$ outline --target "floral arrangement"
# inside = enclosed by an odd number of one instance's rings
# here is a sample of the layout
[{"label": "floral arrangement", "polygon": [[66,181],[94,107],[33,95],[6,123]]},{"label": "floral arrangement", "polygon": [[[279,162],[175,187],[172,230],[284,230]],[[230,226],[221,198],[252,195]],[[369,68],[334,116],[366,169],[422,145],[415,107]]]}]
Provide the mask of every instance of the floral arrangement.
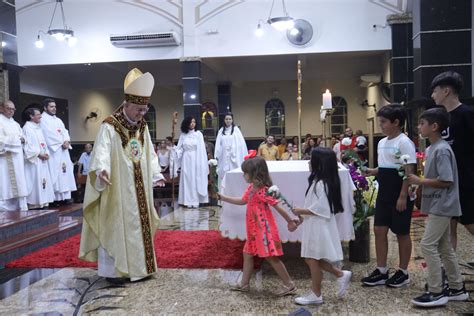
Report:
[{"label": "floral arrangement", "polygon": [[[350,158],[351,162],[348,165],[351,178],[356,188],[354,194],[355,212],[353,215],[353,226],[356,231],[367,219],[375,214],[375,206],[378,190],[378,183],[373,176],[367,177],[361,175],[368,169],[365,165],[366,162],[361,160],[359,156],[354,149],[347,149],[342,151],[343,157]],[[345,138],[341,141],[343,145],[350,145],[351,139],[349,138]]]},{"label": "floral arrangement", "polygon": [[[342,151],[342,156],[350,158],[352,160],[352,164],[357,168],[355,169],[359,168],[363,173],[367,169],[366,165],[365,167],[366,161],[362,161],[359,156],[354,149],[347,149]],[[345,138],[342,140],[342,144],[345,145],[344,142],[344,140],[348,141],[351,141],[350,138]]]},{"label": "floral arrangement", "polygon": [[293,207],[281,193],[278,187],[279,186],[273,185],[270,187],[269,187],[266,193],[267,196],[271,196],[281,202],[287,206],[291,209],[293,209]]},{"label": "floral arrangement", "polygon": [[373,176],[367,177],[362,176],[356,166],[349,165],[349,169],[351,177],[356,187],[356,190],[354,194],[355,210],[353,217],[353,221],[354,229],[357,230],[367,218],[375,214],[375,202],[377,197],[378,189],[378,184]]},{"label": "floral arrangement", "polygon": [[218,193],[219,190],[218,185],[218,178],[217,169],[218,161],[215,159],[211,159],[208,161],[209,169],[210,169],[209,176],[209,186],[210,196],[212,197],[216,197]]}]

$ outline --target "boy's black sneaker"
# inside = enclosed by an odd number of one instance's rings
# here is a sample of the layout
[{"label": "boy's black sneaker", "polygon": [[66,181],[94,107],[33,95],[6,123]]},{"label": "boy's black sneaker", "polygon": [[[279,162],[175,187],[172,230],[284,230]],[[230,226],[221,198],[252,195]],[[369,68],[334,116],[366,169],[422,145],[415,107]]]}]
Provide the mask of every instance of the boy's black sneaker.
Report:
[{"label": "boy's black sneaker", "polygon": [[385,284],[390,287],[394,287],[397,288],[405,285],[410,283],[409,275],[404,273],[402,270],[398,270],[394,275],[387,280]]},{"label": "boy's black sneaker", "polygon": [[362,283],[369,286],[384,285],[388,279],[388,272],[384,274],[380,272],[380,270],[376,268],[370,275],[361,279]]},{"label": "boy's black sneaker", "polygon": [[415,298],[411,301],[413,305],[424,307],[433,307],[445,305],[449,302],[448,297],[447,297],[442,293],[444,292],[438,293],[427,292],[422,295]]},{"label": "boy's black sneaker", "polygon": [[450,301],[464,301],[468,299],[469,298],[469,294],[466,289],[464,285],[463,286],[462,288],[458,290],[449,288],[449,287],[444,290],[444,294],[448,299]]}]

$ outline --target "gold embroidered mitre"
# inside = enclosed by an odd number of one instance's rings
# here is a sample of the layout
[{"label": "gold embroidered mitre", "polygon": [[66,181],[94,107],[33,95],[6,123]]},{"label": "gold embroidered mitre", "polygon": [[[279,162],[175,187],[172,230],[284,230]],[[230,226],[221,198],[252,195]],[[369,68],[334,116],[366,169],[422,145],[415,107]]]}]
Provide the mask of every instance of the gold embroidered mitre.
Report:
[{"label": "gold embroidered mitre", "polygon": [[124,81],[124,86],[125,100],[128,102],[140,105],[148,105],[154,86],[154,79],[152,75],[148,72],[144,74],[138,69],[134,67],[127,75]]}]

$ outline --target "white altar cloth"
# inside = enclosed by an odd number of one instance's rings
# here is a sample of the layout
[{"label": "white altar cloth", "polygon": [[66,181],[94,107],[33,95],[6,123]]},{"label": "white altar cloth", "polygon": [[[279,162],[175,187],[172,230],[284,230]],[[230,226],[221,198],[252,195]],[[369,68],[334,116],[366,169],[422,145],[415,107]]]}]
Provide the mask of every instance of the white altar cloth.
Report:
[{"label": "white altar cloth", "polygon": [[[291,204],[296,207],[303,207],[305,194],[308,185],[309,167],[307,160],[296,160],[294,161],[267,161],[267,165],[274,185],[278,186],[280,191]],[[353,191],[356,189],[351,179],[349,170],[339,164],[339,174],[341,185],[342,202],[344,209],[343,213],[336,214],[336,219],[338,226],[341,241],[346,241],[354,239],[353,220],[352,214],[355,210],[354,206]],[[237,238],[241,240],[246,240],[246,227],[245,223],[246,205],[241,206],[223,202],[223,206],[221,211],[219,229],[224,237],[233,239]],[[226,196],[241,197],[248,186],[243,177],[243,173],[239,167],[226,173],[222,182],[223,192]],[[280,236],[282,242],[292,242],[301,241],[302,237],[302,230],[301,226],[294,232],[287,231],[287,222],[271,207],[278,225]],[[287,206],[282,206],[291,214]]]}]

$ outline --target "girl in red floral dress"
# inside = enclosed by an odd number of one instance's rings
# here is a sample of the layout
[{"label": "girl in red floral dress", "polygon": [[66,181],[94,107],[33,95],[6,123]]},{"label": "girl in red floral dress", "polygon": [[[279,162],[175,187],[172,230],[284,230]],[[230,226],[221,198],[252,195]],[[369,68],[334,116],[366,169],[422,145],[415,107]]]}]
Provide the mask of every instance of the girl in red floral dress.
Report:
[{"label": "girl in red floral dress", "polygon": [[289,275],[284,264],[279,258],[283,253],[277,225],[269,206],[270,205],[277,210],[280,215],[288,222],[288,229],[293,232],[297,227],[297,221],[293,220],[278,203],[278,200],[266,194],[268,189],[272,184],[266,162],[262,157],[255,157],[244,161],[241,167],[246,181],[250,184],[242,197],[230,197],[220,194],[219,197],[222,201],[238,205],[243,205],[247,204],[246,221],[247,239],[243,251],[243,273],[241,284],[233,288],[233,290],[246,292],[249,291],[249,282],[253,272],[254,266],[254,257],[257,256],[266,259],[276,272],[283,282],[282,289],[275,294],[282,296],[296,293],[296,288]]}]

